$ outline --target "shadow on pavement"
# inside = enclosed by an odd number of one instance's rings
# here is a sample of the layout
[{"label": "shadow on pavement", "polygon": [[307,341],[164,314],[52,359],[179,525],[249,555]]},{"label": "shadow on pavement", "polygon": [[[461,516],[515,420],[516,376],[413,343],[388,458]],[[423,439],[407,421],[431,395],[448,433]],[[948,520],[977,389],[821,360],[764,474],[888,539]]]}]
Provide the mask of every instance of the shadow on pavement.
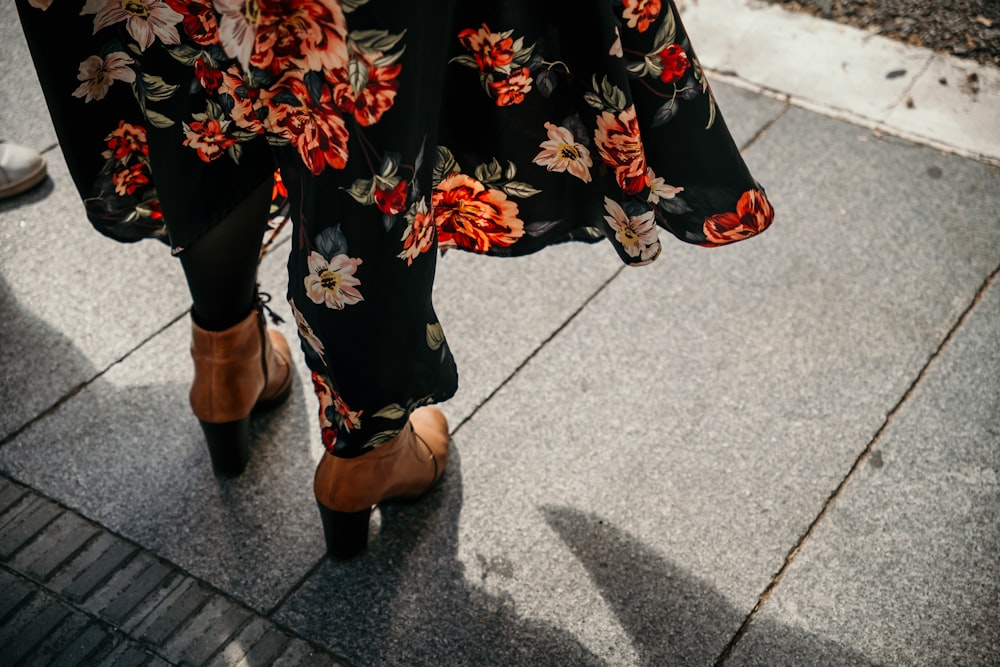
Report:
[{"label": "shadow on pavement", "polygon": [[[579,560],[629,636],[644,665],[689,665],[712,664],[704,656],[717,656],[743,620],[746,612],[733,607],[719,591],[663,557],[657,552],[596,516],[565,507],[546,507],[542,510],[549,523]],[[738,645],[735,658],[724,664],[802,667],[806,665],[841,666],[867,666],[873,664],[862,655],[836,643],[793,627],[765,621],[760,626],[749,655],[742,654]]]},{"label": "shadow on pavement", "polygon": [[471,585],[465,575],[465,565],[457,558],[459,517],[462,505],[461,460],[454,442],[447,469],[438,487],[417,503],[388,505],[381,508],[378,535],[371,535],[368,551],[351,562],[326,561],[274,617],[356,665],[450,665],[605,665],[571,634],[550,624],[519,617],[511,600],[497,597]]},{"label": "shadow on pavement", "polygon": [[[466,565],[458,559],[458,530],[462,501],[461,464],[456,446],[441,485],[416,504],[387,506],[381,510],[381,522],[364,555],[349,562],[326,561],[274,617],[355,665],[609,665],[572,633],[553,624],[520,616],[512,599],[483,590],[466,576]],[[540,512],[583,566],[630,638],[643,666],[711,665],[746,613],[733,607],[717,590],[665,559],[660,554],[598,518],[571,508],[543,507]],[[872,665],[863,655],[798,629],[781,625],[761,624],[763,640],[755,643],[753,653],[729,664],[794,665]]]},{"label": "shadow on pavement", "polygon": [[77,348],[71,339],[34,314],[19,302],[0,271],[0,387],[0,405],[4,406],[0,413],[0,443],[78,385],[93,378],[97,371],[91,363]]}]

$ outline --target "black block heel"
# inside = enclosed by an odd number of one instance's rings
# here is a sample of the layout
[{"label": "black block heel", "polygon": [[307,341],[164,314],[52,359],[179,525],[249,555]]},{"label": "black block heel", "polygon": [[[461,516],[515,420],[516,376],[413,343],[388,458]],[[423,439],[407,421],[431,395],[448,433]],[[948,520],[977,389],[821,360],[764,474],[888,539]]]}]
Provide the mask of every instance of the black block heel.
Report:
[{"label": "black block heel", "polygon": [[328,555],[333,558],[344,560],[355,556],[365,549],[368,536],[371,508],[355,512],[341,512],[332,510],[317,502],[319,509],[325,537]]},{"label": "black block heel", "polygon": [[218,475],[232,477],[240,475],[246,467],[249,461],[250,419],[246,418],[226,423],[216,423],[200,422],[205,436],[212,462],[214,472]]}]

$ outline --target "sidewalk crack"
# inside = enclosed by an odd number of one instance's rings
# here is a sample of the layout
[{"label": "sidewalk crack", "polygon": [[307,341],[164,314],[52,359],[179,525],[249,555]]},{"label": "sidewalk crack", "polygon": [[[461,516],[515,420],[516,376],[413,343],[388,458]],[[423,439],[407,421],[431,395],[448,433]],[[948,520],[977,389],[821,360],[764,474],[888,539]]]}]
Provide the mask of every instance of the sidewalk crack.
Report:
[{"label": "sidewalk crack", "polygon": [[772,118],[762,125],[754,134],[751,138],[740,147],[740,152],[745,152],[751,147],[769,131],[771,127],[787,113],[792,106],[791,100],[786,96],[784,99],[784,105],[778,113]]},{"label": "sidewalk crack", "polygon": [[877,121],[881,123],[885,123],[899,105],[905,103],[916,84],[926,73],[930,67],[935,56],[928,56],[917,72],[910,80],[904,89],[894,103],[890,105],[884,116]]},{"label": "sidewalk crack", "polygon": [[527,355],[515,369],[492,390],[453,430],[451,436],[456,435],[464,425],[470,421],[495,396],[515,378],[526,365],[530,362],[543,350],[600,294],[628,267],[623,265],[615,270],[613,274],[609,277],[590,295],[551,333]]},{"label": "sidewalk crack", "polygon": [[807,541],[841,495],[847,484],[867,460],[885,432],[893,422],[896,416],[907,403],[926,376],[930,368],[948,346],[1000,274],[1000,266],[997,266],[981,284],[969,304],[957,319],[899,399],[886,415],[881,425],[850,467],[845,475],[825,501],[820,511],[785,556],[783,563],[759,596],[757,602],[744,619],[742,623],[713,664],[717,667],[721,667],[731,656],[737,645],[747,633],[753,620],[782,580],[790,566]]},{"label": "sidewalk crack", "polygon": [[140,341],[125,353],[88,379],[74,386],[49,406],[41,411],[7,435],[0,438],[0,450],[33,426],[55,412],[62,406],[103,376],[114,367],[121,363],[175,323],[187,315],[188,311],[186,310]]}]

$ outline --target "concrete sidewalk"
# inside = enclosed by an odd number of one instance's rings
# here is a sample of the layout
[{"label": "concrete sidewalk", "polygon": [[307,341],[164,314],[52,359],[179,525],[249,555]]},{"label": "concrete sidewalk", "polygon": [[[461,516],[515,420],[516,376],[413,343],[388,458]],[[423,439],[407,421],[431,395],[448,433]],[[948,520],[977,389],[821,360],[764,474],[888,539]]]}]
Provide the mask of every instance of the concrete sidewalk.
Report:
[{"label": "concrete sidewalk", "polygon": [[[309,377],[302,363],[289,405],[257,421],[251,466],[239,479],[222,482],[213,477],[200,430],[188,411],[188,300],[178,265],[158,243],[121,246],[91,232],[55,143],[13,9],[0,6],[0,112],[6,140],[46,149],[51,177],[39,188],[0,205],[0,664],[428,665],[1000,665],[1000,154],[1000,75],[982,68],[748,0],[686,0],[683,14],[731,129],[778,211],[776,226],[758,239],[713,251],[670,242],[654,266],[626,271],[608,246],[560,246],[531,257],[499,260],[449,252],[440,262],[436,301],[462,374],[462,390],[444,407],[454,428],[455,453],[440,487],[418,504],[382,508],[368,553],[348,563],[326,561],[310,483],[321,450]],[[281,248],[264,259],[261,282],[273,295],[285,294]]]}]

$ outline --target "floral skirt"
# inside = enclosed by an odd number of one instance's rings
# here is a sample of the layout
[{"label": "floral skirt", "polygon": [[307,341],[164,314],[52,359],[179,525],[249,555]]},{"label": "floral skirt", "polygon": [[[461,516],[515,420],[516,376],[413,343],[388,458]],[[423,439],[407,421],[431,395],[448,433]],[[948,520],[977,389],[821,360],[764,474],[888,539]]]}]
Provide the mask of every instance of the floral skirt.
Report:
[{"label": "floral skirt", "polygon": [[452,248],[490,255],[522,255],[565,240],[608,241],[625,264],[644,265],[661,254],[660,230],[682,241],[707,246],[724,245],[757,234],[769,225],[774,213],[761,187],[752,179],[732,139],[671,0],[142,0],[17,0],[21,20],[69,169],[95,229],[122,242],[157,237],[179,255],[262,183],[273,183],[272,225],[291,220],[288,297],[317,393],[324,444],[335,456],[357,456],[397,434],[414,407],[446,399],[457,390],[457,371],[431,301],[436,252]]}]

